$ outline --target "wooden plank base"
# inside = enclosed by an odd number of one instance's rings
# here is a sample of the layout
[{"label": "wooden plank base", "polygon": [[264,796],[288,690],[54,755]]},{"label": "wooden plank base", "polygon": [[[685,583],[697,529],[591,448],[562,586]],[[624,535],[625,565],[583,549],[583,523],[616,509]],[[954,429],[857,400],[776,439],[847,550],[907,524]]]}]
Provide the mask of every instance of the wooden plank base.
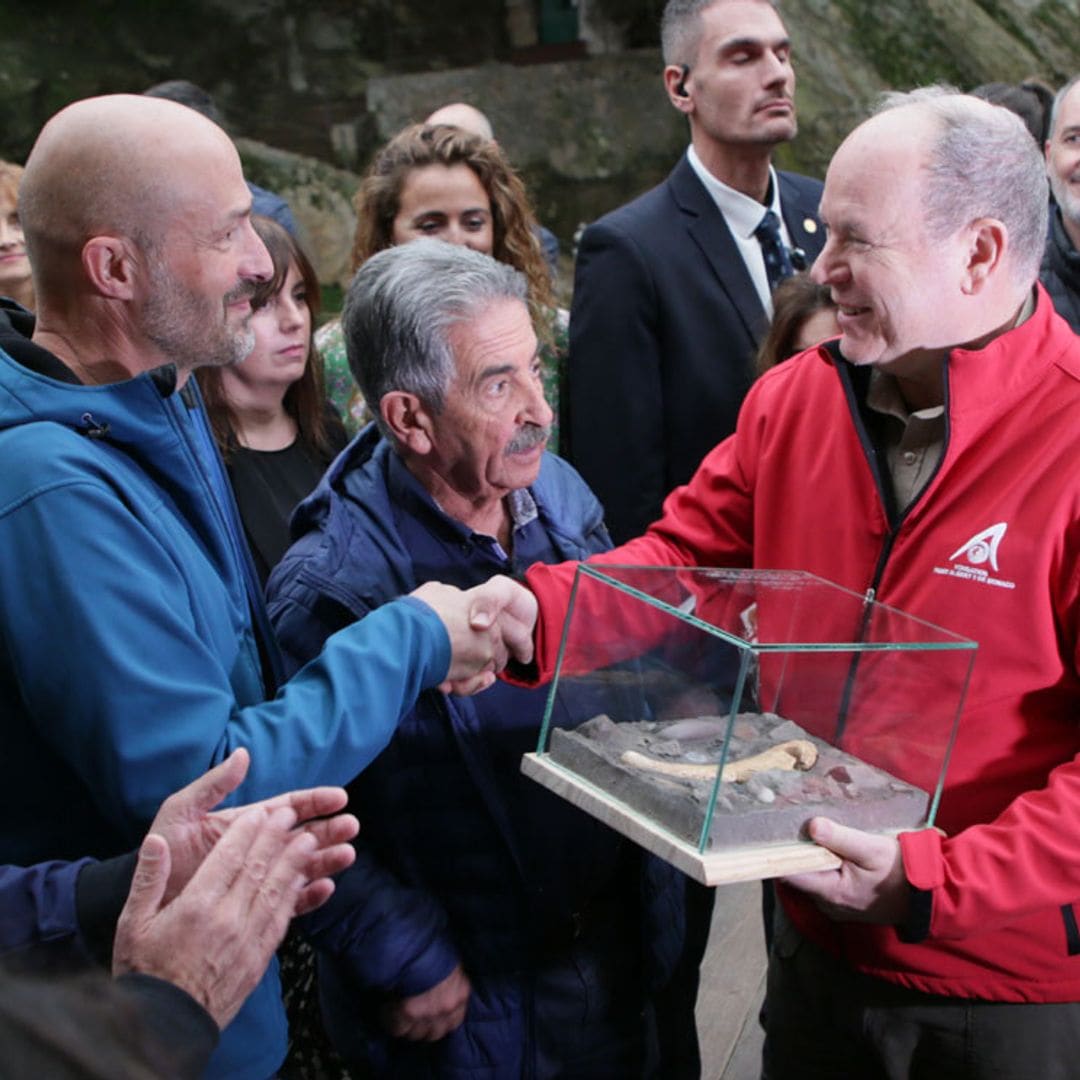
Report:
[{"label": "wooden plank base", "polygon": [[548,754],[529,753],[523,756],[522,771],[529,777],[695,879],[709,886],[777,877],[795,873],[837,868],[841,860],[829,851],[808,841],[756,845],[700,854],[695,847],[675,837],[649,818],[618,801],[594,785],[551,760]]}]

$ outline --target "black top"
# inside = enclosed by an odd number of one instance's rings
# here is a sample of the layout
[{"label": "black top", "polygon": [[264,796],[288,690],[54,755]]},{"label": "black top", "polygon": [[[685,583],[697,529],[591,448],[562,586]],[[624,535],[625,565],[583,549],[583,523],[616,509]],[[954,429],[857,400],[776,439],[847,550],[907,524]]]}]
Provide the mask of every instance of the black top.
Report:
[{"label": "black top", "polygon": [[[237,446],[231,451],[227,463],[229,476],[256,567],[263,585],[290,543],[288,524],[294,507],[313,490],[332,457],[321,455],[298,437],[288,448],[274,451],[261,451]],[[337,432],[331,431],[331,440],[337,443]],[[343,447],[345,440],[343,431],[339,440]],[[342,447],[334,445],[335,452]]]}]

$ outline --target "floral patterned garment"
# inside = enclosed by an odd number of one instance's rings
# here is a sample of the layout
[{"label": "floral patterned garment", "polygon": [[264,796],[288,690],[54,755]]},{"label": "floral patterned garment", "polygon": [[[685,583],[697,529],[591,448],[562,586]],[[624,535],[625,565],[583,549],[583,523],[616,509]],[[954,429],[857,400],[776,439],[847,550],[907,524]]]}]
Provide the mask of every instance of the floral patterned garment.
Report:
[{"label": "floral patterned garment", "polygon": [[342,418],[350,439],[373,418],[352,376],[347,360],[341,321],[336,318],[321,327],[316,333],[315,344],[323,360],[327,396]]}]

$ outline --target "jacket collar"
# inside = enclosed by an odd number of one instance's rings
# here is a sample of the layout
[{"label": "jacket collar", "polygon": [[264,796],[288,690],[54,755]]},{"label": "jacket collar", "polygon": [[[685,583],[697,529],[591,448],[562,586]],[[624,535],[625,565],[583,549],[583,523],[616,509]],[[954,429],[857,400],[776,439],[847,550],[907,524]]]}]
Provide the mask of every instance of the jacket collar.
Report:
[{"label": "jacket collar", "polygon": [[[767,329],[768,321],[758,295],[726,222],[715,202],[698,177],[685,153],[669,176],[667,183],[675,204],[686,217],[686,229],[730,299],[753,342],[757,345]],[[823,245],[824,233],[817,215],[817,196],[805,191],[787,174],[773,170],[778,183],[781,211],[793,245],[804,252],[809,266]]]},{"label": "jacket collar", "polygon": [[752,340],[757,344],[767,325],[766,314],[724,217],[698,177],[684,154],[669,177],[668,184],[675,203],[686,217],[686,230],[726,292]]},{"label": "jacket collar", "polygon": [[993,412],[1024,394],[1031,384],[1043,381],[1050,367],[1060,366],[1069,371],[1074,378],[1080,378],[1080,352],[1075,335],[1062,333],[1062,322],[1043,286],[1038,284],[1035,311],[1025,322],[1001,334],[984,347],[976,350],[953,349],[947,363],[947,398],[952,418],[986,411]]},{"label": "jacket collar", "polygon": [[[998,411],[1025,394],[1031,384],[1043,382],[1050,367],[1058,366],[1080,381],[1080,339],[1065,327],[1043,286],[1037,283],[1035,311],[1023,323],[1001,334],[981,349],[953,349],[946,360],[946,406],[950,421]],[[854,386],[860,401],[865,393],[864,369],[843,360],[837,340],[819,347],[818,356],[834,363],[844,381]]]},{"label": "jacket collar", "polygon": [[1060,208],[1052,207],[1050,218],[1050,242],[1048,246],[1049,261],[1052,268],[1073,291],[1080,292],[1080,253],[1074,247],[1062,221]]},{"label": "jacket collar", "polygon": [[[295,509],[290,525],[293,542],[318,529],[327,538],[318,558],[310,558],[302,574],[319,588],[331,580],[347,582],[349,592],[381,600],[415,587],[410,556],[401,543],[395,518],[403,492],[394,489],[394,452],[373,423],[364,428],[330,465],[314,492]],[[583,557],[591,536],[601,530],[602,511],[597,500],[565,462],[545,452],[537,480],[527,489],[539,518],[557,548],[568,558]],[[435,507],[429,496],[404,468],[412,485],[399,485],[412,506],[406,512],[437,515],[449,538],[451,520]],[[362,566],[343,557],[361,531],[370,556]],[[459,539],[469,531],[454,523]]]},{"label": "jacket collar", "polygon": [[[73,370],[61,361],[55,354],[33,342],[32,337],[36,324],[36,318],[34,314],[9,298],[0,297],[0,347],[23,368],[56,382],[77,386],[83,385]],[[151,370],[148,375],[163,397],[167,397],[175,391],[178,379],[176,366],[170,363]]]},{"label": "jacket collar", "polygon": [[49,351],[35,344],[31,339],[36,323],[33,313],[7,298],[0,298],[0,347],[25,368],[55,381],[78,385],[79,381],[72,370]]}]

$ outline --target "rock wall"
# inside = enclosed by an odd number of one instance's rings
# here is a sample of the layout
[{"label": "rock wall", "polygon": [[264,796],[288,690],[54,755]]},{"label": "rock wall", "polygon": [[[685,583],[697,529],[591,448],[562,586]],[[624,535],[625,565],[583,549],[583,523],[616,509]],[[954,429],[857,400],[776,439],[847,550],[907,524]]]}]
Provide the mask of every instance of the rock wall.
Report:
[{"label": "rock wall", "polygon": [[[569,247],[576,227],[646,188],[665,175],[686,142],[685,124],[663,98],[658,50],[646,47],[537,64],[538,53],[514,49],[528,0],[441,0],[438,6],[407,0],[203,0],[180,4],[157,0],[106,0],[94,5],[37,5],[0,0],[6,47],[0,57],[0,105],[6,120],[0,135],[0,153],[21,161],[41,123],[66,102],[92,93],[139,90],[165,78],[187,77],[213,91],[236,133],[251,178],[288,196],[312,243],[321,275],[331,281],[344,277],[353,224],[348,199],[374,150],[397,129],[449,100],[469,99],[490,113],[497,136],[530,185],[540,217]],[[1039,76],[1056,85],[1080,68],[1080,0],[787,0],[782,9],[795,43],[801,136],[778,154],[782,165],[820,176],[835,146],[884,87],[900,88],[943,79],[967,88],[981,82]],[[584,25],[595,52],[646,40],[663,0],[590,0]]]},{"label": "rock wall", "polygon": [[247,177],[255,183],[280,194],[287,199],[301,234],[304,248],[310,253],[321,281],[345,286],[351,275],[350,255],[356,223],[352,201],[359,179],[357,175],[313,158],[284,151],[252,139],[238,138],[236,142]]}]

